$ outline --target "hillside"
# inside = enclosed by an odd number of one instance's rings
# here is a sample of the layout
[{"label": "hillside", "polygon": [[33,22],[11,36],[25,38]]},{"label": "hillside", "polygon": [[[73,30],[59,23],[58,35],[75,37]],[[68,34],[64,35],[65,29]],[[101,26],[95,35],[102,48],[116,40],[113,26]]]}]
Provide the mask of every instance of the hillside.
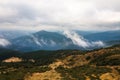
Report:
[{"label": "hillside", "polygon": [[109,41],[120,40],[120,30],[115,30],[117,31],[108,31],[95,33],[89,34],[84,36],[85,38],[93,41],[99,40],[104,41]]},{"label": "hillside", "polygon": [[16,38],[11,41],[12,45],[11,44],[10,49],[12,49],[22,51],[28,51],[43,50],[57,50],[66,48],[66,50],[68,46],[70,46],[69,49],[72,49],[73,48],[72,45],[75,46],[70,39],[67,38],[63,35],[56,32],[38,31],[40,32],[38,32],[31,34]]},{"label": "hillside", "polygon": [[[22,59],[22,62],[12,63],[10,63],[2,62],[6,59],[2,60],[0,70],[0,79],[3,80],[97,80],[120,80],[120,45],[115,45],[115,46],[89,51],[70,50],[66,50],[50,51],[38,51],[26,53],[19,53],[22,55],[16,55],[16,57],[18,57]],[[14,56],[13,53],[11,57],[10,55],[9,58],[10,58]],[[16,74],[16,76],[13,75]],[[2,54],[1,52],[0,54]]]},{"label": "hillside", "polygon": [[[58,50],[62,49],[65,50],[70,49],[87,50],[97,49],[100,48],[117,44],[120,44],[120,32],[119,30],[113,31],[98,32],[82,31],[66,31],[68,30],[61,32],[53,32],[41,30],[42,31],[34,32],[21,32],[17,31],[13,32],[3,32],[5,33],[0,32],[0,47],[8,48],[9,49],[16,50],[24,52],[29,52],[39,50]],[[21,35],[19,34],[21,33]]]}]

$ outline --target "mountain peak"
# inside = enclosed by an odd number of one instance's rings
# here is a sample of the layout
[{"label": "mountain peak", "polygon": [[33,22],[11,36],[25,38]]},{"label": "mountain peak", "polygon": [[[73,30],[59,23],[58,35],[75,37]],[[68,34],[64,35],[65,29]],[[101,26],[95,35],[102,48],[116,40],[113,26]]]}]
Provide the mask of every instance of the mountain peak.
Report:
[{"label": "mountain peak", "polygon": [[42,30],[40,31],[38,32],[47,32],[49,31]]},{"label": "mountain peak", "polygon": [[36,33],[46,33],[50,31],[41,30]]}]

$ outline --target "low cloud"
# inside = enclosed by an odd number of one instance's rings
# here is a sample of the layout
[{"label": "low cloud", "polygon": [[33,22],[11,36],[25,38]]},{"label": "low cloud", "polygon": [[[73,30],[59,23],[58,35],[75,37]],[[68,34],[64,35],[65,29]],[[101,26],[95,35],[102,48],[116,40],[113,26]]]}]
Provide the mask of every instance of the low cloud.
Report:
[{"label": "low cloud", "polygon": [[80,36],[74,32],[70,31],[64,31],[64,35],[68,38],[70,38],[72,40],[73,44],[74,44],[85,48],[90,46],[88,45],[89,43],[81,36]]},{"label": "low cloud", "polygon": [[42,45],[39,41],[34,35],[30,35],[35,43],[40,46],[42,46]]},{"label": "low cloud", "polygon": [[0,38],[0,46],[5,47],[9,45],[11,45],[11,44],[8,40]]},{"label": "low cloud", "polygon": [[87,40],[83,37],[72,31],[67,31],[69,30],[65,31],[63,32],[65,33],[63,33],[66,37],[71,39],[74,45],[76,45],[80,47],[86,48],[95,47],[102,47],[106,45],[101,41],[96,41],[92,42]]},{"label": "low cloud", "polygon": [[47,46],[49,44],[51,46],[55,46],[56,44],[56,42],[52,40],[46,40],[42,38],[37,38],[36,36],[32,35],[30,35],[30,36],[37,45],[41,47],[43,46]]}]

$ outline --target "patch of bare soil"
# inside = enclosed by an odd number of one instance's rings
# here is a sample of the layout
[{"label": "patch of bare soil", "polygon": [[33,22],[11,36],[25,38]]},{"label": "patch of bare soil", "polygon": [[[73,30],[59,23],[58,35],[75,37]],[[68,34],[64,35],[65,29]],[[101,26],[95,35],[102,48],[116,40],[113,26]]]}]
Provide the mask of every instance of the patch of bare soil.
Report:
[{"label": "patch of bare soil", "polygon": [[9,58],[2,61],[8,63],[13,62],[22,62],[22,59],[17,57],[13,57]]},{"label": "patch of bare soil", "polygon": [[33,74],[26,77],[25,80],[61,80],[62,79],[61,74],[55,71],[55,67],[56,68],[61,65],[63,64],[60,62],[55,62],[51,64],[48,66],[52,68],[51,69],[50,71],[47,71],[43,73],[33,73]]}]

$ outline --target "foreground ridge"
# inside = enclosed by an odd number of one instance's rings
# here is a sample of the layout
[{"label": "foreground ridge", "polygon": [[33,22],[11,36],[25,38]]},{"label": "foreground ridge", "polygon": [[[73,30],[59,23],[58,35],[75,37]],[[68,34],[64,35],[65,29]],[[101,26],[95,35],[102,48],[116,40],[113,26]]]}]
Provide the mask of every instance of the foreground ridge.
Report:
[{"label": "foreground ridge", "polygon": [[[13,51],[8,51],[3,53],[5,54],[0,53],[1,66],[0,69],[0,79],[3,80],[44,80],[97,80],[120,80],[120,45],[115,45],[115,46],[89,51],[70,50],[66,50],[48,51],[38,51],[26,53],[15,52],[19,54],[15,55],[17,54],[13,54],[12,55]],[[9,62],[5,62],[5,60],[13,59],[13,58],[22,60],[19,62],[14,61],[16,62],[11,61]],[[3,56],[6,55],[10,54],[10,53],[12,54],[3,59]],[[13,75],[16,74],[16,76]]]}]

